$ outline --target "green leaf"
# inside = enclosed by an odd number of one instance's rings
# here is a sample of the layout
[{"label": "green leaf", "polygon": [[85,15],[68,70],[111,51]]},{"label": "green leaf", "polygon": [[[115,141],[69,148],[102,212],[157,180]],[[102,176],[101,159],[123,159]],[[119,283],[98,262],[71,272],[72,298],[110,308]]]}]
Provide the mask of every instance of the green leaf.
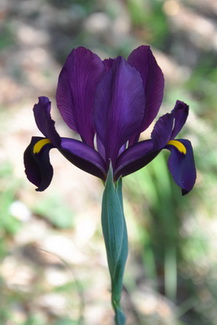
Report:
[{"label": "green leaf", "polygon": [[112,290],[112,304],[116,314],[115,318],[116,324],[125,324],[125,317],[120,308],[120,303],[122,288],[124,271],[128,253],[128,246],[127,231],[124,214],[123,208],[122,191],[122,182],[120,178],[115,185],[113,178],[112,168],[110,168],[107,178],[103,195],[102,208],[102,226],[106,249],[109,269],[111,278]]}]

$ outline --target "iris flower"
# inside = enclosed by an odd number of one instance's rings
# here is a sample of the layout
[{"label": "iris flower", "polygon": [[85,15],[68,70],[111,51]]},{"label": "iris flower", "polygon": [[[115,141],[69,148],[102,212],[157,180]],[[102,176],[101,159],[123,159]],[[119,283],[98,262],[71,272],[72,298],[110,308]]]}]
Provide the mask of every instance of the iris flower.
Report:
[{"label": "iris flower", "polygon": [[56,148],[72,163],[81,169],[105,181],[111,164],[114,183],[120,178],[132,173],[143,167],[153,160],[163,149],[167,149],[171,152],[168,161],[168,166],[174,180],[181,189],[183,194],[189,193],[195,182],[196,175],[192,147],[189,140],[176,138],[186,121],[189,109],[188,105],[181,101],[177,101],[172,111],[159,118],[154,127],[149,139],[139,141],[141,133],[147,129],[156,117],[162,102],[164,86],[164,79],[163,74],[155,59],[149,46],[140,46],[132,52],[126,61],[123,57],[102,60],[94,53],[83,47],[72,50],[67,59],[60,74],[57,87],[56,98],[57,106],[64,121],[71,130],[79,134],[80,140],[72,138],[60,137],[55,128],[55,123],[50,116],[51,102],[47,97],[40,97],[33,110],[36,123],[44,137],[33,137],[24,154],[25,171],[29,180],[36,185],[38,191],[44,191],[49,185],[53,176],[53,169],[50,163],[49,154],[50,149]]}]

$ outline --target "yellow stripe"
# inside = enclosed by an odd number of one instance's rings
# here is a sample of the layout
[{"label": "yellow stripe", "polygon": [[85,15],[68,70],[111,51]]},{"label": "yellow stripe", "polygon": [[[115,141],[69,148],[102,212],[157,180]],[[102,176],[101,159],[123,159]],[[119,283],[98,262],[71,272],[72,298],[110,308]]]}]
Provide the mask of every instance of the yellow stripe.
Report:
[{"label": "yellow stripe", "polygon": [[35,154],[39,153],[44,146],[49,143],[51,143],[51,142],[50,140],[45,138],[46,139],[42,139],[37,142],[34,146],[33,149],[33,153]]},{"label": "yellow stripe", "polygon": [[176,140],[170,140],[168,143],[168,145],[171,145],[177,148],[179,152],[183,153],[184,154],[188,153],[187,152],[186,148],[180,141]]}]

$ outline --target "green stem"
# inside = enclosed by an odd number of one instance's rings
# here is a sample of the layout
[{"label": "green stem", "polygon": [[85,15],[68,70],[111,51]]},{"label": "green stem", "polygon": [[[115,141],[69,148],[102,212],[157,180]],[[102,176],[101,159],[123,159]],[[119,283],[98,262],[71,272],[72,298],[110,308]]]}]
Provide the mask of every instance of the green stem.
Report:
[{"label": "green stem", "polygon": [[125,316],[121,308],[121,303],[120,305],[123,282],[124,271],[128,253],[128,244],[127,231],[123,208],[122,191],[122,186],[121,179],[115,184],[113,181],[112,169],[110,168],[106,182],[105,189],[103,194],[102,209],[102,226],[106,249],[108,263],[111,280],[111,300],[113,308],[115,312],[115,325],[125,325]]},{"label": "green stem", "polygon": [[114,307],[115,315],[115,324],[118,325],[124,325],[126,321],[126,319],[125,315],[121,309],[120,308],[116,308],[116,310]]}]

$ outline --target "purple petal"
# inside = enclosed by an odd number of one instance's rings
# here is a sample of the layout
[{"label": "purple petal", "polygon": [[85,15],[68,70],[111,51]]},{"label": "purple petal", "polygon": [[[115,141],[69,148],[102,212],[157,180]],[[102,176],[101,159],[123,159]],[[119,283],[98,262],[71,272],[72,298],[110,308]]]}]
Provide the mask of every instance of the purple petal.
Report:
[{"label": "purple petal", "polygon": [[115,60],[116,60],[118,59],[114,59],[111,58],[103,60],[103,63],[106,69],[106,71],[110,70],[111,69],[113,64]]},{"label": "purple petal", "polygon": [[175,138],[182,128],[185,123],[188,116],[189,108],[189,106],[183,102],[177,100],[174,108],[171,113],[174,115],[175,121],[173,131],[171,137],[171,138]]},{"label": "purple petal", "polygon": [[89,50],[82,47],[79,47],[71,52],[68,57],[60,74],[57,89],[56,99],[59,110],[64,120],[69,127],[80,134],[83,141],[92,146],[93,146],[94,129],[93,120],[93,105],[96,87],[105,69],[104,65],[100,58]]},{"label": "purple petal", "polygon": [[179,133],[186,121],[188,114],[189,109],[188,105],[180,101],[177,101],[174,108],[171,112],[166,114],[159,118],[155,125],[151,135],[152,139],[153,139],[154,145],[157,148],[162,148],[167,144],[169,140],[174,139],[178,133]]},{"label": "purple petal", "polygon": [[155,59],[149,46],[140,46],[131,53],[128,59],[128,63],[134,67],[140,72],[143,82],[143,86],[145,91],[146,103],[144,108],[145,112],[143,121],[142,126],[140,132],[146,129],[151,123],[156,116],[159,110],[162,100],[163,96],[164,84],[164,79],[163,74]]},{"label": "purple petal", "polygon": [[125,176],[134,172],[138,170],[146,165],[156,157],[160,151],[158,150],[153,150],[153,142],[150,140],[146,140],[138,143],[130,147],[122,153],[118,159],[117,163],[117,167],[115,170],[115,179],[117,179],[121,176]]},{"label": "purple petal", "polygon": [[49,152],[51,148],[53,148],[52,144],[50,143],[46,144],[40,152],[36,154],[33,154],[33,149],[36,143],[45,138],[37,137],[32,137],[30,144],[27,148],[24,153],[24,158],[25,172],[29,181],[33,183],[33,184],[37,186],[37,191],[44,191],[49,185],[52,179],[53,175],[53,169],[50,163],[49,156]]},{"label": "purple petal", "polygon": [[39,103],[35,104],[33,109],[34,113],[35,119],[37,126],[44,136],[50,140],[54,146],[58,147],[59,146],[61,141],[59,136],[55,129],[55,122],[51,119],[50,112],[51,108],[51,104],[50,100],[46,97],[39,97]]},{"label": "purple petal", "polygon": [[107,160],[111,158],[113,164],[113,168],[115,168],[115,163],[119,150],[124,143],[128,141],[130,137],[139,132],[144,112],[143,108],[145,103],[144,92],[141,78],[139,73],[122,58],[120,57],[114,61],[111,69],[105,73],[97,88],[96,95],[95,105],[94,109],[95,125],[96,130],[106,151],[107,156]]},{"label": "purple petal", "polygon": [[106,155],[105,148],[100,139],[97,133],[96,135],[96,140],[97,150],[101,156],[104,160],[105,162],[106,160]]},{"label": "purple petal", "polygon": [[74,139],[64,138],[60,138],[62,139],[60,152],[72,163],[76,166],[85,171],[104,180],[105,180],[106,176],[106,168],[105,163],[99,153],[93,149],[93,148],[86,144],[80,141]]},{"label": "purple petal", "polygon": [[172,145],[168,145],[166,148],[170,150],[171,154],[168,161],[168,166],[173,178],[177,185],[181,187],[183,195],[188,193],[193,187],[196,179],[196,172],[193,153],[192,147],[190,141],[181,139],[177,140],[182,143],[185,146],[186,150],[186,154],[181,153],[176,147]]},{"label": "purple petal", "polygon": [[153,139],[154,147],[157,149],[162,149],[168,142],[171,138],[172,131],[173,125],[173,114],[170,113],[169,115],[168,113],[159,118],[159,119],[156,123],[152,132],[151,135],[152,141]]}]

